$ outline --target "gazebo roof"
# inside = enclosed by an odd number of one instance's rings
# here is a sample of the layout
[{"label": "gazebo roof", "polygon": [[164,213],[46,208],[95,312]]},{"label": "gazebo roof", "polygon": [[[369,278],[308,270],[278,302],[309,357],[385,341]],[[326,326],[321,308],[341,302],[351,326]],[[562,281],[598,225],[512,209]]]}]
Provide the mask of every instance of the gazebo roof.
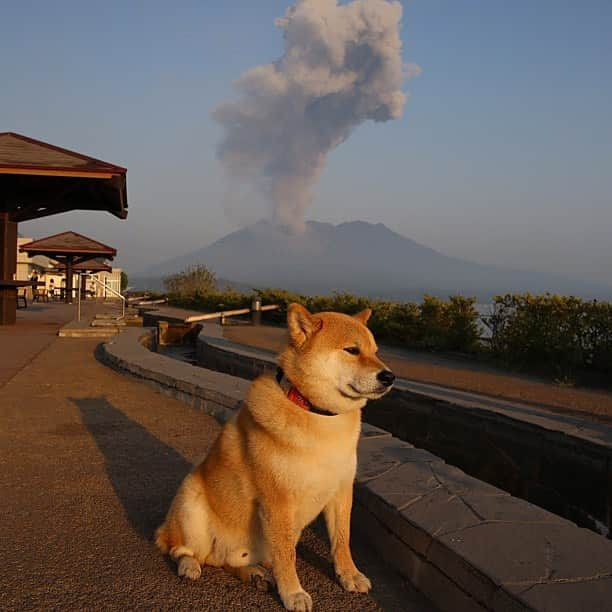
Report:
[{"label": "gazebo roof", "polygon": [[[96,258],[91,260],[83,261],[73,265],[73,271],[77,271],[81,272],[85,271],[94,272],[112,272],[112,267],[102,258]],[[60,263],[54,269],[65,273],[66,268],[65,264]]]},{"label": "gazebo roof", "polygon": [[101,256],[108,259],[112,259],[116,254],[116,249],[93,239],[72,231],[69,231],[54,235],[27,243],[20,247],[20,252],[26,252],[30,255],[45,255],[53,259],[57,256],[65,256],[72,255],[89,259]]},{"label": "gazebo roof", "polygon": [[100,160],[15,133],[0,132],[0,212],[9,212],[12,220],[17,222],[73,210],[100,210],[107,211],[121,218],[127,217],[127,204],[126,169]]},{"label": "gazebo roof", "polygon": [[65,149],[12,132],[0,133],[0,173],[17,173],[21,170],[27,170],[29,174],[33,174],[37,171],[46,174],[74,176],[78,172],[86,175],[99,174],[104,174],[108,175],[125,173],[127,169],[82,154]]}]

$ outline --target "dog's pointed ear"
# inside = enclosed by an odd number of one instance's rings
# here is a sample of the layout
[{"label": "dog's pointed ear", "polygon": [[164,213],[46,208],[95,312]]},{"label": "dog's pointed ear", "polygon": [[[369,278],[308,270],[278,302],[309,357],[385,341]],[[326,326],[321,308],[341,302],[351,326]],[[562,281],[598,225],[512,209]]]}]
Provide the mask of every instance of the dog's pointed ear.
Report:
[{"label": "dog's pointed ear", "polygon": [[301,305],[297,303],[291,303],[288,307],[288,311],[287,320],[291,342],[294,346],[299,347],[303,345],[309,337],[322,327],[322,321],[319,319],[315,319],[309,311]]},{"label": "dog's pointed ear", "polygon": [[372,311],[370,308],[367,308],[352,316],[361,322],[362,324],[367,325],[367,323],[372,313]]}]

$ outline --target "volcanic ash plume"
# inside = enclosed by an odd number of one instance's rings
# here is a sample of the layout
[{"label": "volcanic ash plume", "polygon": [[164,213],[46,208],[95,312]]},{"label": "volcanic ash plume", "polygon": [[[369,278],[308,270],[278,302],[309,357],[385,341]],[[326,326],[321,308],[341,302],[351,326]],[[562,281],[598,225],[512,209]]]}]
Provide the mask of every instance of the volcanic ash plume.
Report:
[{"label": "volcanic ash plume", "polygon": [[328,153],[345,140],[356,126],[369,119],[380,122],[401,117],[406,97],[401,88],[403,77],[399,31],[402,8],[400,2],[384,0],[357,0],[341,5],[335,0],[299,0],[275,24],[284,31],[284,55],[274,63],[257,66],[241,76],[234,85],[241,95],[239,101],[225,102],[213,111],[213,118],[225,127],[226,133],[216,152],[231,178],[252,184],[272,205],[275,218],[281,223],[298,229],[303,226],[304,214],[312,199],[312,190],[325,166]]}]

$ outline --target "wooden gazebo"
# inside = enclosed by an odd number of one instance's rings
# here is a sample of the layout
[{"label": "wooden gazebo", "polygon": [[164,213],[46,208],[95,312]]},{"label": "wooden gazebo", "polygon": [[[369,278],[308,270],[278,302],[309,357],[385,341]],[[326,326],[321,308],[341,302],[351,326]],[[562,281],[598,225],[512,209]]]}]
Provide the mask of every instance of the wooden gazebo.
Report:
[{"label": "wooden gazebo", "polygon": [[[73,273],[79,273],[79,275],[84,273],[91,274],[102,272],[112,273],[112,266],[102,258],[93,259],[73,264],[72,269]],[[52,269],[54,272],[66,274],[66,264],[58,263],[56,267]],[[81,298],[86,295],[85,287],[80,282],[79,285],[81,292]]]},{"label": "wooden gazebo", "polygon": [[102,258],[111,260],[117,255],[114,248],[72,231],[68,231],[21,245],[20,251],[25,252],[31,257],[35,255],[43,255],[58,262],[66,272],[66,285],[65,298],[67,303],[72,300],[72,280],[75,266],[79,266],[81,271],[86,270],[88,261]]},{"label": "wooden gazebo", "polygon": [[107,211],[123,219],[127,217],[127,200],[126,169],[106,162],[17,134],[8,132],[0,134],[0,324],[14,324],[16,316],[16,287],[24,281],[15,281],[17,245],[17,227],[19,222],[74,210],[96,210]]}]

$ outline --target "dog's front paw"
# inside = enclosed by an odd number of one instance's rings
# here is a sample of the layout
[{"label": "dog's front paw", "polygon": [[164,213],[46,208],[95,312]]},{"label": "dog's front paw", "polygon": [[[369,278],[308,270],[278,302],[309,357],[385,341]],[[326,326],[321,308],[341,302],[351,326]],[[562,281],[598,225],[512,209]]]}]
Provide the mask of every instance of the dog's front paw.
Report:
[{"label": "dog's front paw", "polygon": [[370,580],[363,574],[360,572],[355,573],[350,573],[338,574],[338,578],[340,583],[345,590],[352,592],[358,592],[365,593],[369,592],[372,587]]},{"label": "dog's front paw", "polygon": [[312,600],[309,594],[303,590],[286,595],[281,595],[281,598],[286,609],[289,610],[299,612],[312,612]]},{"label": "dog's front paw", "polygon": [[178,566],[178,574],[180,577],[184,577],[188,578],[192,580],[197,580],[201,575],[201,567],[198,561],[194,557],[188,556],[182,556],[179,561]]}]

